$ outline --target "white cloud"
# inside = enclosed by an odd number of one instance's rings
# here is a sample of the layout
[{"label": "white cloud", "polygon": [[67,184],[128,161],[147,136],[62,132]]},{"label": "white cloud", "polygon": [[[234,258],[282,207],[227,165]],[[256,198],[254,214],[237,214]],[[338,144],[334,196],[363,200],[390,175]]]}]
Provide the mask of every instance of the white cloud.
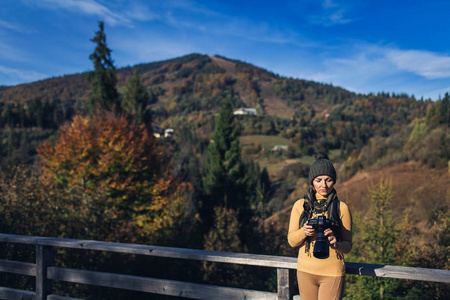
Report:
[{"label": "white cloud", "polygon": [[7,75],[9,77],[13,77],[17,78],[21,81],[25,80],[26,81],[33,81],[48,77],[48,76],[42,73],[31,71],[15,69],[2,66],[0,66],[0,73],[3,74]]},{"label": "white cloud", "polygon": [[264,21],[252,20],[231,14],[225,14],[207,6],[200,1],[196,1],[186,0],[182,1],[172,0],[166,0],[161,2],[156,2],[144,7],[135,3],[131,3],[124,14],[134,20],[143,21],[156,20],[180,32],[189,32],[185,35],[191,35],[194,30],[202,34],[210,36],[216,36],[244,38],[248,40],[254,41],[276,43],[288,43],[298,39],[298,34],[289,29],[281,28],[276,28],[271,24]]},{"label": "white cloud", "polygon": [[26,33],[31,32],[30,30],[26,29],[25,29],[21,26],[14,23],[9,22],[4,20],[0,20],[0,28],[4,28],[5,29],[14,31],[20,33]]},{"label": "white cloud", "polygon": [[21,49],[10,45],[5,43],[0,43],[0,61],[7,61],[11,62],[12,61],[17,62],[21,62],[26,61],[27,58],[29,54]]},{"label": "white cloud", "polygon": [[394,49],[386,51],[386,57],[401,70],[408,71],[426,78],[429,79],[450,78],[450,56],[439,55],[428,51],[408,50],[399,50]]},{"label": "white cloud", "polygon": [[130,19],[131,19],[144,22],[153,20],[160,19],[160,15],[161,14],[157,13],[156,9],[149,9],[149,7],[148,6],[139,4],[135,2],[130,2],[130,7],[123,13]]},{"label": "white cloud", "polygon": [[316,15],[309,17],[310,22],[316,24],[321,25],[327,27],[336,25],[349,23],[353,21],[352,19],[346,17],[345,15],[349,9],[341,5],[332,0],[323,0],[321,6],[323,10],[321,15]]},{"label": "white cloud", "polygon": [[[319,52],[314,60],[320,63],[308,64],[304,62],[298,69],[302,69],[302,75],[298,74],[294,77],[310,79],[319,82],[330,83],[358,93],[385,92],[405,93],[419,97],[437,99],[439,95],[443,96],[449,89],[440,87],[450,76],[450,57],[425,51],[409,50],[401,50],[393,47],[359,43],[359,41],[351,41],[346,44],[342,44],[327,52]],[[346,50],[340,52],[338,47]]]},{"label": "white cloud", "polygon": [[352,20],[344,17],[344,14],[346,11],[342,9],[341,9],[332,13],[328,16],[329,24],[344,24],[352,22]]},{"label": "white cloud", "polygon": [[333,0],[324,0],[322,3],[322,7],[326,9],[338,7],[338,3],[337,5]]},{"label": "white cloud", "polygon": [[351,86],[360,86],[369,82],[373,82],[378,81],[382,78],[387,78],[397,72],[389,60],[385,57],[383,48],[371,45],[367,45],[352,44],[338,46],[345,48],[346,52],[339,52],[331,51],[328,53],[322,54],[318,60],[321,62],[317,69],[320,72],[311,72],[307,77],[320,82],[332,82],[333,84],[342,85],[348,88]]},{"label": "white cloud", "polygon": [[[109,9],[103,5],[93,0],[44,0],[43,2],[37,1],[36,4],[43,3],[52,5],[51,8],[61,8],[70,11],[75,11],[83,13],[90,15],[94,15],[99,16],[103,18],[105,22],[111,25],[131,25],[131,20],[119,14],[113,12]],[[51,6],[46,5],[47,9]]]}]

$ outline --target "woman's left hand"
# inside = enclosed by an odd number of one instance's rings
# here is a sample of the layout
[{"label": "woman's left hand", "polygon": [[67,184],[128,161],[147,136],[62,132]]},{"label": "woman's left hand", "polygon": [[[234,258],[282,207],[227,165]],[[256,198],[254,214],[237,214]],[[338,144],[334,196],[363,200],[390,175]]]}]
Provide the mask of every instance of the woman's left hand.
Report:
[{"label": "woman's left hand", "polygon": [[325,236],[327,236],[329,244],[332,249],[337,249],[337,243],[338,243],[337,239],[334,235],[333,231],[329,228],[325,230],[324,231]]}]

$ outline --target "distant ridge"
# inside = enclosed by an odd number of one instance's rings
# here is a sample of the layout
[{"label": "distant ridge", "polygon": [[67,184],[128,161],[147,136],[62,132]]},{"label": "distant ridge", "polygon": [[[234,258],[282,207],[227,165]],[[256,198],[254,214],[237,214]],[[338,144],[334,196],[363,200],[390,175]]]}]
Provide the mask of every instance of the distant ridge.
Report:
[{"label": "distant ridge", "polygon": [[[198,81],[199,75],[212,76],[217,73],[234,80],[233,89],[238,92],[243,104],[254,107],[257,101],[264,100],[270,114],[291,117],[284,111],[288,108],[286,101],[296,101],[295,96],[291,95],[281,95],[273,88],[288,84],[294,87],[289,93],[303,94],[303,101],[314,107],[318,111],[323,110],[323,100],[330,94],[339,94],[341,98],[348,100],[354,98],[355,94],[341,88],[305,80],[286,78],[263,69],[241,61],[227,58],[219,55],[213,56],[195,53],[167,60],[140,64],[119,68],[117,72],[118,76],[118,87],[119,93],[135,68],[141,76],[145,86],[149,88],[160,88],[163,95],[158,95],[162,101],[162,105],[167,102],[168,92],[176,92],[177,86],[180,91],[194,76]],[[89,97],[90,85],[86,78],[87,72],[45,79],[30,83],[13,86],[0,86],[0,102],[26,103],[28,101],[38,99],[42,101],[85,101]],[[189,90],[182,93],[189,96],[185,99],[190,99]],[[225,88],[219,84],[218,89]],[[205,98],[211,95],[200,95]]]}]

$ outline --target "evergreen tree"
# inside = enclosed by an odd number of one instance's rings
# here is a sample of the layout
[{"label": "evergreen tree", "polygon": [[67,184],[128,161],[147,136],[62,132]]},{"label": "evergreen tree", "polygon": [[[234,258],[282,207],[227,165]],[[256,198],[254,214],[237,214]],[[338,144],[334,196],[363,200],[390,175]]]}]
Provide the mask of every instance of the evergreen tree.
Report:
[{"label": "evergreen tree", "polygon": [[450,126],[450,106],[449,101],[450,103],[450,97],[448,93],[446,93],[445,96],[440,105],[439,118],[439,123],[442,124],[447,125],[449,128]]},{"label": "evergreen tree", "polygon": [[107,47],[106,40],[106,35],[104,31],[104,24],[101,20],[99,23],[99,30],[95,33],[95,37],[90,40],[96,44],[95,50],[89,57],[94,65],[94,71],[92,71],[88,74],[88,78],[92,83],[92,94],[89,103],[89,111],[91,115],[96,111],[101,110],[112,110],[116,108],[116,103],[118,99],[118,93],[116,89],[117,78],[116,75],[116,70],[111,57],[111,50]]},{"label": "evergreen tree", "polygon": [[264,167],[259,177],[259,181],[258,190],[262,199],[262,200],[259,205],[260,205],[264,206],[262,208],[258,208],[258,211],[262,212],[263,219],[265,216],[265,205],[269,202],[271,190],[271,183],[270,179],[269,174],[266,167]]},{"label": "evergreen tree", "polygon": [[140,124],[144,123],[151,125],[151,114],[147,107],[150,97],[149,93],[147,92],[145,88],[142,84],[140,76],[135,68],[134,75],[132,76],[125,89],[122,101],[122,106],[127,113],[131,116]]},{"label": "evergreen tree", "polygon": [[223,206],[232,209],[239,210],[241,216],[248,211],[249,204],[246,198],[246,185],[245,166],[241,158],[241,152],[238,135],[238,128],[233,114],[232,105],[229,99],[226,99],[222,105],[208,149],[208,155],[205,170],[206,175],[203,180],[204,185],[207,196],[201,208],[202,214],[202,218],[205,223],[206,229],[210,228],[212,224],[214,213],[214,207],[219,206]]},{"label": "evergreen tree", "polygon": [[[363,222],[355,221],[355,241],[360,237],[360,242],[355,242],[352,251],[349,256],[348,260],[351,261],[375,264],[400,265],[412,265],[415,252],[414,246],[411,242],[412,229],[406,217],[402,223],[396,222],[392,214],[390,207],[394,194],[392,187],[382,179],[378,184],[372,185],[369,189],[369,200],[371,204],[370,210],[367,216]],[[399,297],[406,299],[423,299],[421,298],[415,298],[411,288],[405,281],[395,279],[391,279],[363,276],[348,276],[349,286],[346,290],[346,299],[396,299]]]}]

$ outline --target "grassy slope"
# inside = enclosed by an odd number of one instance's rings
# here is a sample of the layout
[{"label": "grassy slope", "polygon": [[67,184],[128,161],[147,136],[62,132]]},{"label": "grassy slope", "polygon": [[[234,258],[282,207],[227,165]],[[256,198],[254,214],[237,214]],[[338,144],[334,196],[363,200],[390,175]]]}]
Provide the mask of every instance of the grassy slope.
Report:
[{"label": "grassy slope", "polygon": [[257,135],[250,135],[246,136],[241,136],[240,138],[240,142],[241,146],[252,144],[256,145],[259,144],[264,148],[267,147],[272,147],[276,145],[286,145],[295,147],[296,146],[292,142],[287,139],[283,138],[279,136]]},{"label": "grassy slope", "polygon": [[369,208],[368,197],[368,190],[371,185],[379,183],[382,178],[391,183],[395,193],[393,201],[391,205],[393,213],[393,218],[401,222],[409,213],[409,220],[415,224],[421,235],[425,239],[432,238],[429,234],[429,226],[427,222],[433,210],[437,209],[450,207],[450,175],[449,170],[445,169],[437,170],[415,163],[405,163],[394,165],[371,171],[361,171],[347,181],[336,186],[342,199],[348,203],[352,209],[358,212],[362,215],[366,214]]},{"label": "grassy slope", "polygon": [[[433,235],[428,220],[431,214],[434,209],[445,208],[450,207],[450,170],[446,169],[437,170],[415,163],[405,163],[401,164],[393,165],[374,170],[366,170],[359,172],[354,176],[346,181],[342,178],[338,178],[336,189],[340,199],[348,204],[353,214],[358,214],[363,220],[369,210],[368,192],[369,188],[372,184],[378,184],[382,178],[390,183],[395,193],[391,204],[392,216],[396,221],[401,222],[406,218],[415,225],[418,231],[416,242],[420,245],[421,244],[432,241]],[[305,191],[307,187],[302,180],[301,183],[296,191],[292,192],[296,197],[291,196],[285,203],[283,210],[271,217],[272,221],[275,219],[284,220],[281,226],[287,229],[290,212],[294,203]]]}]

